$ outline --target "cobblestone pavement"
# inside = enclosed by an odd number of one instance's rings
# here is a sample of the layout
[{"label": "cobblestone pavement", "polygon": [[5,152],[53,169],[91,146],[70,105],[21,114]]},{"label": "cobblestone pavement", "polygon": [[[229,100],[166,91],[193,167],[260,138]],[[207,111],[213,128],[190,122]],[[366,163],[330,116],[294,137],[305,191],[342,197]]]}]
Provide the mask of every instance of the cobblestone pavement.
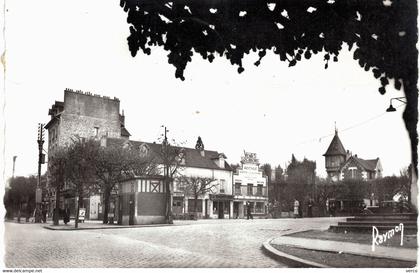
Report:
[{"label": "cobblestone pavement", "polygon": [[61,231],[48,230],[37,224],[27,224],[5,223],[5,250],[4,265],[12,268],[33,267],[37,268],[78,267],[88,268],[93,267],[159,267],[283,267],[286,266],[266,256],[262,251],[261,246],[264,241],[288,231],[295,230],[327,228],[331,224],[337,222],[339,218],[306,218],[302,219],[289,219],[219,220],[179,221],[173,226],[120,229]]}]

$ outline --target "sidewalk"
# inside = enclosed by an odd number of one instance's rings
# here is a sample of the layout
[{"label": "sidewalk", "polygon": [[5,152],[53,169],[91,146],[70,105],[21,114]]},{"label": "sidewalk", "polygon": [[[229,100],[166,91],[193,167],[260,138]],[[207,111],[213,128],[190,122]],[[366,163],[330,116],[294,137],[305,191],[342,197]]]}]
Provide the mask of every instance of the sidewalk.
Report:
[{"label": "sidewalk", "polygon": [[279,245],[285,245],[309,250],[351,254],[375,258],[381,258],[404,261],[413,262],[417,262],[417,249],[398,247],[375,246],[375,251],[372,251],[371,245],[337,241],[302,238],[288,236],[282,236],[266,241],[262,246],[272,255],[282,259],[286,259],[298,264],[303,265],[317,267],[329,267],[322,264],[318,264],[304,259],[304,257],[296,257],[277,250],[272,246]]},{"label": "sidewalk", "polygon": [[54,226],[52,220],[48,219],[46,223],[36,223],[32,221],[27,222],[24,220],[18,223],[16,219],[13,220],[9,219],[4,222],[19,224],[26,224],[39,225],[46,229],[53,230],[65,230],[69,231],[74,230],[79,230],[100,229],[110,229],[133,228],[153,227],[176,226],[183,225],[178,223],[176,224],[162,224],[140,225],[128,225],[108,224],[104,224],[99,220],[87,220],[78,223],[78,228],[76,229],[75,226],[74,220],[70,221],[66,226],[61,219],[58,226]]}]

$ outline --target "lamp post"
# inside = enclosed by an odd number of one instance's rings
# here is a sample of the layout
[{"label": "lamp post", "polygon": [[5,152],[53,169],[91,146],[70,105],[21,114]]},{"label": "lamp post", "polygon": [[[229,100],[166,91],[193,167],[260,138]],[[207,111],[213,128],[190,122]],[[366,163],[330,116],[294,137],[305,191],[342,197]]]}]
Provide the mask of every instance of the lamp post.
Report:
[{"label": "lamp post", "polygon": [[396,107],[395,109],[392,104],[392,100],[397,100],[405,104],[407,103],[405,99],[407,98],[404,97],[398,97],[394,98],[391,98],[390,101],[390,105],[386,110],[386,112],[394,112],[396,111]]},{"label": "lamp post", "polygon": [[[417,179],[416,174],[414,168],[409,168],[409,171],[411,171],[410,179],[410,183],[408,196],[409,204],[413,206],[415,208],[417,208],[417,190],[418,192],[417,183]],[[397,97],[395,98],[391,98],[390,101],[390,105],[387,109],[386,111],[389,112],[395,112],[397,108],[394,108],[392,104],[392,100],[396,100],[405,104],[407,104],[406,98],[404,97]]]}]

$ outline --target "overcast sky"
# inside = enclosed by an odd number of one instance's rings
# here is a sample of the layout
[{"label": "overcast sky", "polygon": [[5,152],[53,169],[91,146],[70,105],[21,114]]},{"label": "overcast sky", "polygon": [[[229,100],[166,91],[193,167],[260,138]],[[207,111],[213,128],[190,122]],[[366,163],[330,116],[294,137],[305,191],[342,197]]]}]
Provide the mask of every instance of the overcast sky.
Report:
[{"label": "overcast sky", "polygon": [[132,140],[156,141],[162,132],[161,125],[166,125],[170,131],[168,136],[179,142],[186,141],[188,147],[194,147],[197,137],[201,135],[206,149],[225,153],[230,163],[238,163],[244,150],[256,153],[261,162],[284,166],[291,158],[293,152],[299,161],[305,157],[317,162],[317,175],[326,176],[323,154],[327,149],[334,133],[335,121],[344,147],[365,160],[380,157],[385,175],[397,174],[410,163],[409,139],[402,120],[403,106],[394,113],[385,113],[391,97],[403,96],[402,91],[396,91],[389,86],[384,97],[377,91],[380,84],[371,73],[361,69],[348,50],[342,51],[338,63],[329,62],[329,68],[325,70],[321,54],[290,68],[272,54],[267,54],[258,68],[252,64],[259,58],[254,55],[247,56],[244,61],[245,70],[241,75],[226,59],[216,58],[212,65],[195,55],[185,72],[186,81],[182,82],[174,77],[175,68],[167,63],[167,53],[160,48],[154,48],[150,56],[139,53],[137,57],[131,58],[126,39],[129,34],[126,14],[119,6],[117,1],[84,1],[80,0],[66,1],[47,0],[37,1],[7,1],[7,26],[6,135],[5,174],[6,178],[12,175],[12,156],[17,155],[15,175],[37,174],[37,124],[49,122],[48,110],[54,102],[63,100],[65,88],[77,89],[119,98],[126,117],[126,127],[132,135]]}]

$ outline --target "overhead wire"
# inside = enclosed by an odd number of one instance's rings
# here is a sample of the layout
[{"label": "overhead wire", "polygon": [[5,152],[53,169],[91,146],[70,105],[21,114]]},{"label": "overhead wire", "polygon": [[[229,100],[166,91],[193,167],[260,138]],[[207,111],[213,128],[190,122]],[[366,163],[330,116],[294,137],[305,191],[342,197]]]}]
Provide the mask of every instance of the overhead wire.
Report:
[{"label": "overhead wire", "polygon": [[[380,114],[363,121],[343,129],[339,131],[341,132],[345,132],[355,128],[359,127],[379,118],[386,114],[387,113],[386,111]],[[319,137],[314,138],[304,141],[298,143],[297,145],[301,145],[317,141],[320,142],[324,139],[330,137],[334,135],[334,133],[330,133]],[[394,108],[399,108],[405,105],[406,104],[402,104]]]}]

